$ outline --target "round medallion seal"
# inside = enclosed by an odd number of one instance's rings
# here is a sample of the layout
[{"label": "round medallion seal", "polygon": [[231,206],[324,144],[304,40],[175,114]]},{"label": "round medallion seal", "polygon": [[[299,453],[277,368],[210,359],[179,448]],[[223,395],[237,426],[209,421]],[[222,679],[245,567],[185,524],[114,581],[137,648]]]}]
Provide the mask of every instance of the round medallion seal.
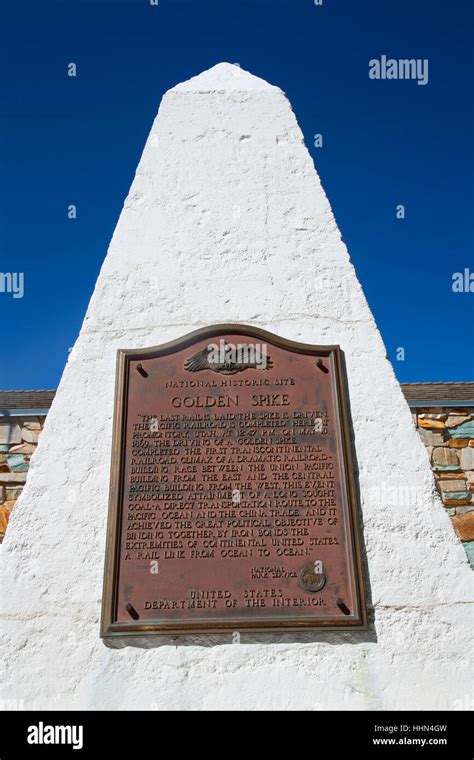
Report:
[{"label": "round medallion seal", "polygon": [[299,582],[302,589],[309,592],[317,592],[322,590],[326,583],[326,576],[322,570],[319,573],[316,568],[316,562],[311,562],[304,566],[299,575]]}]

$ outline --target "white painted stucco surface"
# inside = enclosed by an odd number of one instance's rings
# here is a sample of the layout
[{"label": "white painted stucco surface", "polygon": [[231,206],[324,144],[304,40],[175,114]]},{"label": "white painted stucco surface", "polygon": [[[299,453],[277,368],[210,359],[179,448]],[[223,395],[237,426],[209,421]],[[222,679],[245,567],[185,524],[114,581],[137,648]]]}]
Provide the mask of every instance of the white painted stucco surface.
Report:
[{"label": "white painted stucco surface", "polygon": [[[258,708],[375,709],[455,708],[472,700],[472,575],[463,550],[436,495],[426,453],[409,412],[290,105],[282,91],[230,64],[221,64],[165,93],[98,279],[79,338],[70,357],[2,548],[1,617],[4,700],[21,700],[25,709],[46,708],[119,709]],[[357,458],[370,586],[368,607],[375,622],[367,634],[323,633],[243,637],[240,646],[229,637],[192,638],[151,649],[110,649],[98,638],[108,494],[116,349],[158,345],[207,324],[232,321],[255,325],[300,342],[340,344],[345,353]],[[386,504],[373,496],[375,486],[410,486],[417,494],[409,503]]]}]

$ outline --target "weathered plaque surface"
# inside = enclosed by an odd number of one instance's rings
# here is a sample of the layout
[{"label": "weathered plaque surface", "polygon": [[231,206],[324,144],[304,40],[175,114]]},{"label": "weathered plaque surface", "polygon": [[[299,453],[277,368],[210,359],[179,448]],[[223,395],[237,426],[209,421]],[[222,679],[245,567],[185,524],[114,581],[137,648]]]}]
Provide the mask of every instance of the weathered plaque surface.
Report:
[{"label": "weathered plaque surface", "polygon": [[219,325],[197,331],[171,343],[150,349],[118,351],[118,360],[111,486],[103,603],[102,634],[112,645],[124,637],[168,633],[353,627],[366,628],[366,618],[344,378],[339,347],[297,344],[256,328],[237,325]]}]

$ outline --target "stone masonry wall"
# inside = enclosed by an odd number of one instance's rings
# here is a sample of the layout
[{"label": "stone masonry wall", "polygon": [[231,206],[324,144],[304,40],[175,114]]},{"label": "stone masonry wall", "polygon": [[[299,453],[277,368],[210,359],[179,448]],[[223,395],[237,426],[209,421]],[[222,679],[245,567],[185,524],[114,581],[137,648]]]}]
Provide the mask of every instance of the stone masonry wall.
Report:
[{"label": "stone masonry wall", "polygon": [[3,540],[11,512],[17,500],[21,493],[26,480],[30,459],[36,448],[39,435],[44,424],[45,417],[29,416],[0,417],[0,544]]},{"label": "stone masonry wall", "polygon": [[427,407],[417,409],[414,415],[416,425],[428,451],[431,465],[443,503],[448,511],[454,528],[468,555],[471,564],[474,568],[474,407]]}]

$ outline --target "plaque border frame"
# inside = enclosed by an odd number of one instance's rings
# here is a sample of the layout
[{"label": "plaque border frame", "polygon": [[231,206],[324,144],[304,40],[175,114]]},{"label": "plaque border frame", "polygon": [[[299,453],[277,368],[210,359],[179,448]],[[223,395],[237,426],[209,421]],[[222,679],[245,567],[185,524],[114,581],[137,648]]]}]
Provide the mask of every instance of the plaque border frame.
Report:
[{"label": "plaque border frame", "polygon": [[[361,555],[362,528],[359,518],[359,502],[355,478],[349,415],[349,398],[342,353],[339,345],[317,345],[293,341],[257,327],[238,323],[223,323],[200,328],[171,341],[153,347],[117,350],[111,465],[104,569],[100,636],[108,646],[123,646],[135,640],[141,642],[151,636],[170,636],[224,633],[237,630],[248,633],[273,633],[315,631],[368,631],[368,623],[364,576]],[[226,333],[252,337],[292,352],[327,357],[333,355],[335,371],[331,376],[332,388],[339,419],[338,432],[340,436],[343,501],[347,519],[348,545],[354,593],[357,599],[357,616],[332,619],[280,620],[213,621],[207,623],[145,621],[115,622],[115,611],[120,552],[120,531],[123,505],[121,496],[124,476],[124,452],[128,392],[129,362],[133,360],[158,358],[185,348],[202,339],[221,336]]]}]

